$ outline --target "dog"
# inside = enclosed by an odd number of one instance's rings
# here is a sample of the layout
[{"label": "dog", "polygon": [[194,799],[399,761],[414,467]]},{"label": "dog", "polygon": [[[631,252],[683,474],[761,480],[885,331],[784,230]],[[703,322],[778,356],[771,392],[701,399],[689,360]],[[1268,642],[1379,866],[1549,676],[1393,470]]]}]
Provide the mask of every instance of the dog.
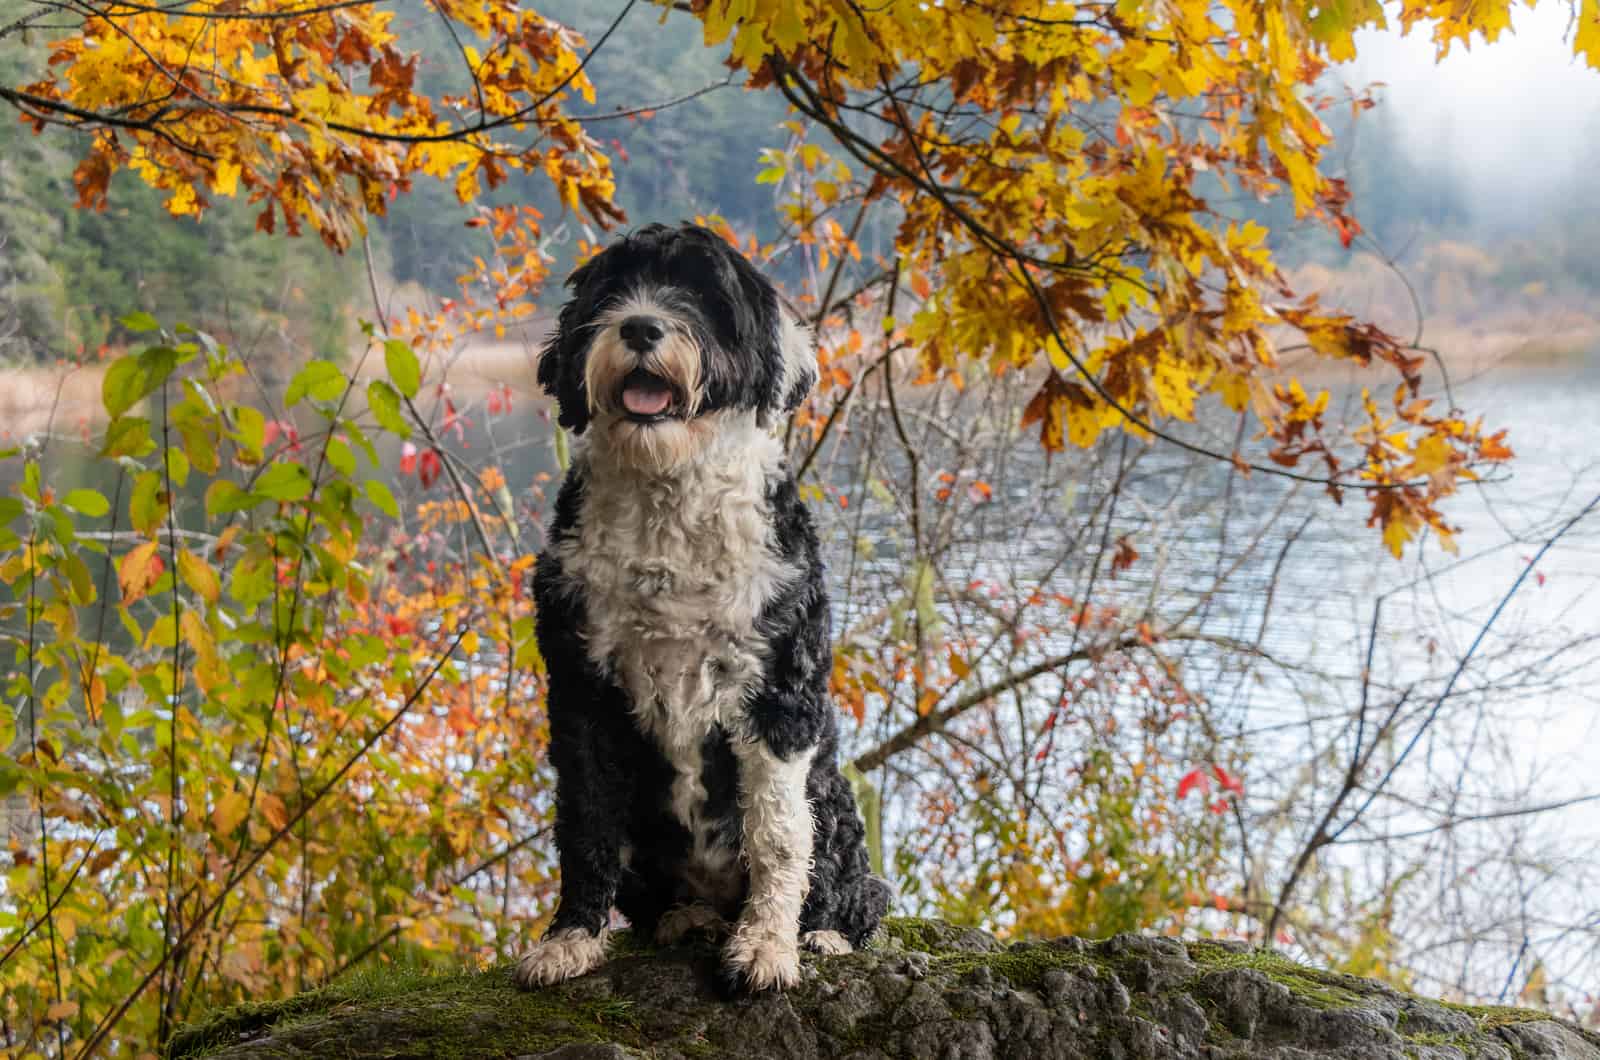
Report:
[{"label": "dog", "polygon": [[826,954],[848,953],[873,935],[891,900],[890,886],[871,872],[863,827],[850,786],[837,768],[837,713],[830,701],[831,619],[818,540],[774,427],[803,401],[818,378],[808,331],[782,307],[773,285],[729,243],[704,227],[648,225],[614,243],[570,275],[569,297],[538,361],[538,381],[557,403],[559,423],[578,436],[534,577],[537,641],[547,669],[550,755],[557,774],[555,832],[560,871],[559,904],[546,934],[516,965],[516,978],[531,987],[585,974],[603,962],[613,906],[636,932],[667,946],[694,932],[723,937],[721,979],[731,991],[782,990],[799,982],[799,947]]}]

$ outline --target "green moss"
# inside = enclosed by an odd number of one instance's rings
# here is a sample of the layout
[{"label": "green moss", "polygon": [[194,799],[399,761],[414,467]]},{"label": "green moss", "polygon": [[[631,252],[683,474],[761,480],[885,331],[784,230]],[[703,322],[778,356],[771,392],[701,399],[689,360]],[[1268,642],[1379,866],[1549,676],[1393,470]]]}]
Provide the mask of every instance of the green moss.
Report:
[{"label": "green moss", "polygon": [[1494,1030],[1499,1027],[1528,1022],[1548,1021],[1554,1017],[1539,1011],[1508,1006],[1490,1005],[1470,1005],[1440,1000],[1438,1004],[1442,1007],[1465,1014],[1474,1020],[1477,1030],[1481,1032]]},{"label": "green moss", "polygon": [[339,1040],[384,1037],[397,1024],[405,1026],[417,1053],[398,1052],[394,1055],[475,1056],[545,1051],[566,1043],[614,1041],[639,1044],[639,1031],[630,999],[582,997],[570,987],[528,992],[513,984],[508,966],[477,973],[438,974],[411,969],[388,969],[352,976],[332,986],[282,1001],[239,1005],[217,1014],[204,1024],[178,1030],[167,1049],[170,1060],[199,1057],[263,1031],[322,1039],[320,1029],[336,1030]]},{"label": "green moss", "polygon": [[957,951],[934,955],[932,966],[933,970],[963,975],[982,967],[1007,980],[1015,987],[1038,990],[1048,972],[1061,968],[1082,969],[1094,963],[1089,957],[1064,947],[1047,944],[1025,944],[997,951],[983,952]]},{"label": "green moss", "polygon": [[886,917],[881,921],[880,931],[883,936],[899,942],[905,949],[933,954],[943,952],[951,948],[949,942],[954,930],[951,925],[941,921],[909,917]]},{"label": "green moss", "polygon": [[1362,1004],[1366,997],[1377,990],[1376,984],[1352,976],[1305,967],[1269,950],[1240,951],[1205,941],[1188,943],[1190,958],[1204,970],[1249,968],[1260,972],[1271,980],[1285,987],[1295,998],[1312,1007],[1323,1009],[1345,1008]]}]

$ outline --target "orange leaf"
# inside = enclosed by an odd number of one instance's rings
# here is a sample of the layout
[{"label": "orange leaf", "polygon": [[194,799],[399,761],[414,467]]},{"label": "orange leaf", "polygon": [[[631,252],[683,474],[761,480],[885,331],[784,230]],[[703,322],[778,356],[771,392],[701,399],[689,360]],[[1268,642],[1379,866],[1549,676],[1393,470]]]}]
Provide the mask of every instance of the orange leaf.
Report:
[{"label": "orange leaf", "polygon": [[154,541],[146,541],[125,554],[118,566],[118,580],[122,593],[124,604],[132,604],[145,595],[164,570],[164,565],[157,552],[158,544]]}]

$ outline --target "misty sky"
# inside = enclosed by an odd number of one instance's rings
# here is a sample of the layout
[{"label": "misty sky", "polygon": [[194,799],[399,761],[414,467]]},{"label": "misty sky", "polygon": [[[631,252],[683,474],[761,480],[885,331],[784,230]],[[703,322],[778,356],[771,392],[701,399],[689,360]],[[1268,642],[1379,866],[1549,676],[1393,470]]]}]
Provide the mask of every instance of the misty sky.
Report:
[{"label": "misty sky", "polygon": [[1600,73],[1573,56],[1567,37],[1571,8],[1558,0],[1547,0],[1536,9],[1515,8],[1512,32],[1487,46],[1478,38],[1470,52],[1454,47],[1449,57],[1436,66],[1430,25],[1420,25],[1404,38],[1395,30],[1358,35],[1359,59],[1343,71],[1353,84],[1380,80],[1388,85],[1380,94],[1420,157],[1437,157],[1459,168],[1478,213],[1500,211],[1507,203],[1529,205],[1559,191],[1590,190],[1596,177],[1581,171],[1600,159]]}]

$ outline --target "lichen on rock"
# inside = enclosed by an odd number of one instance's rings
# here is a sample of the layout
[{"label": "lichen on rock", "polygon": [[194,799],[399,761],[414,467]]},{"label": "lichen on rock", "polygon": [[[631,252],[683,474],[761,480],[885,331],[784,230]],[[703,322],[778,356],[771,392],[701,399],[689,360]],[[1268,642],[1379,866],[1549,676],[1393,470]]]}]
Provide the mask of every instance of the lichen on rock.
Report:
[{"label": "lichen on rock", "polygon": [[932,920],[888,920],[872,948],[847,956],[808,958],[802,986],[786,993],[728,1001],[714,990],[715,950],[703,944],[656,950],[622,942],[602,969],[565,985],[529,992],[514,986],[507,966],[460,974],[371,973],[284,1001],[235,1007],[176,1035],[168,1052],[172,1058],[350,1057],[513,1057],[543,1060],[698,1060],[705,1057],[983,1060],[992,1057],[1135,1060],[1182,1058],[1496,1060],[1600,1060],[1600,1036],[1530,1010],[1462,1006],[1415,997],[1371,980],[1323,972],[1235,944],[1124,935],[1096,942],[1073,939],[1005,944],[982,932]]}]

